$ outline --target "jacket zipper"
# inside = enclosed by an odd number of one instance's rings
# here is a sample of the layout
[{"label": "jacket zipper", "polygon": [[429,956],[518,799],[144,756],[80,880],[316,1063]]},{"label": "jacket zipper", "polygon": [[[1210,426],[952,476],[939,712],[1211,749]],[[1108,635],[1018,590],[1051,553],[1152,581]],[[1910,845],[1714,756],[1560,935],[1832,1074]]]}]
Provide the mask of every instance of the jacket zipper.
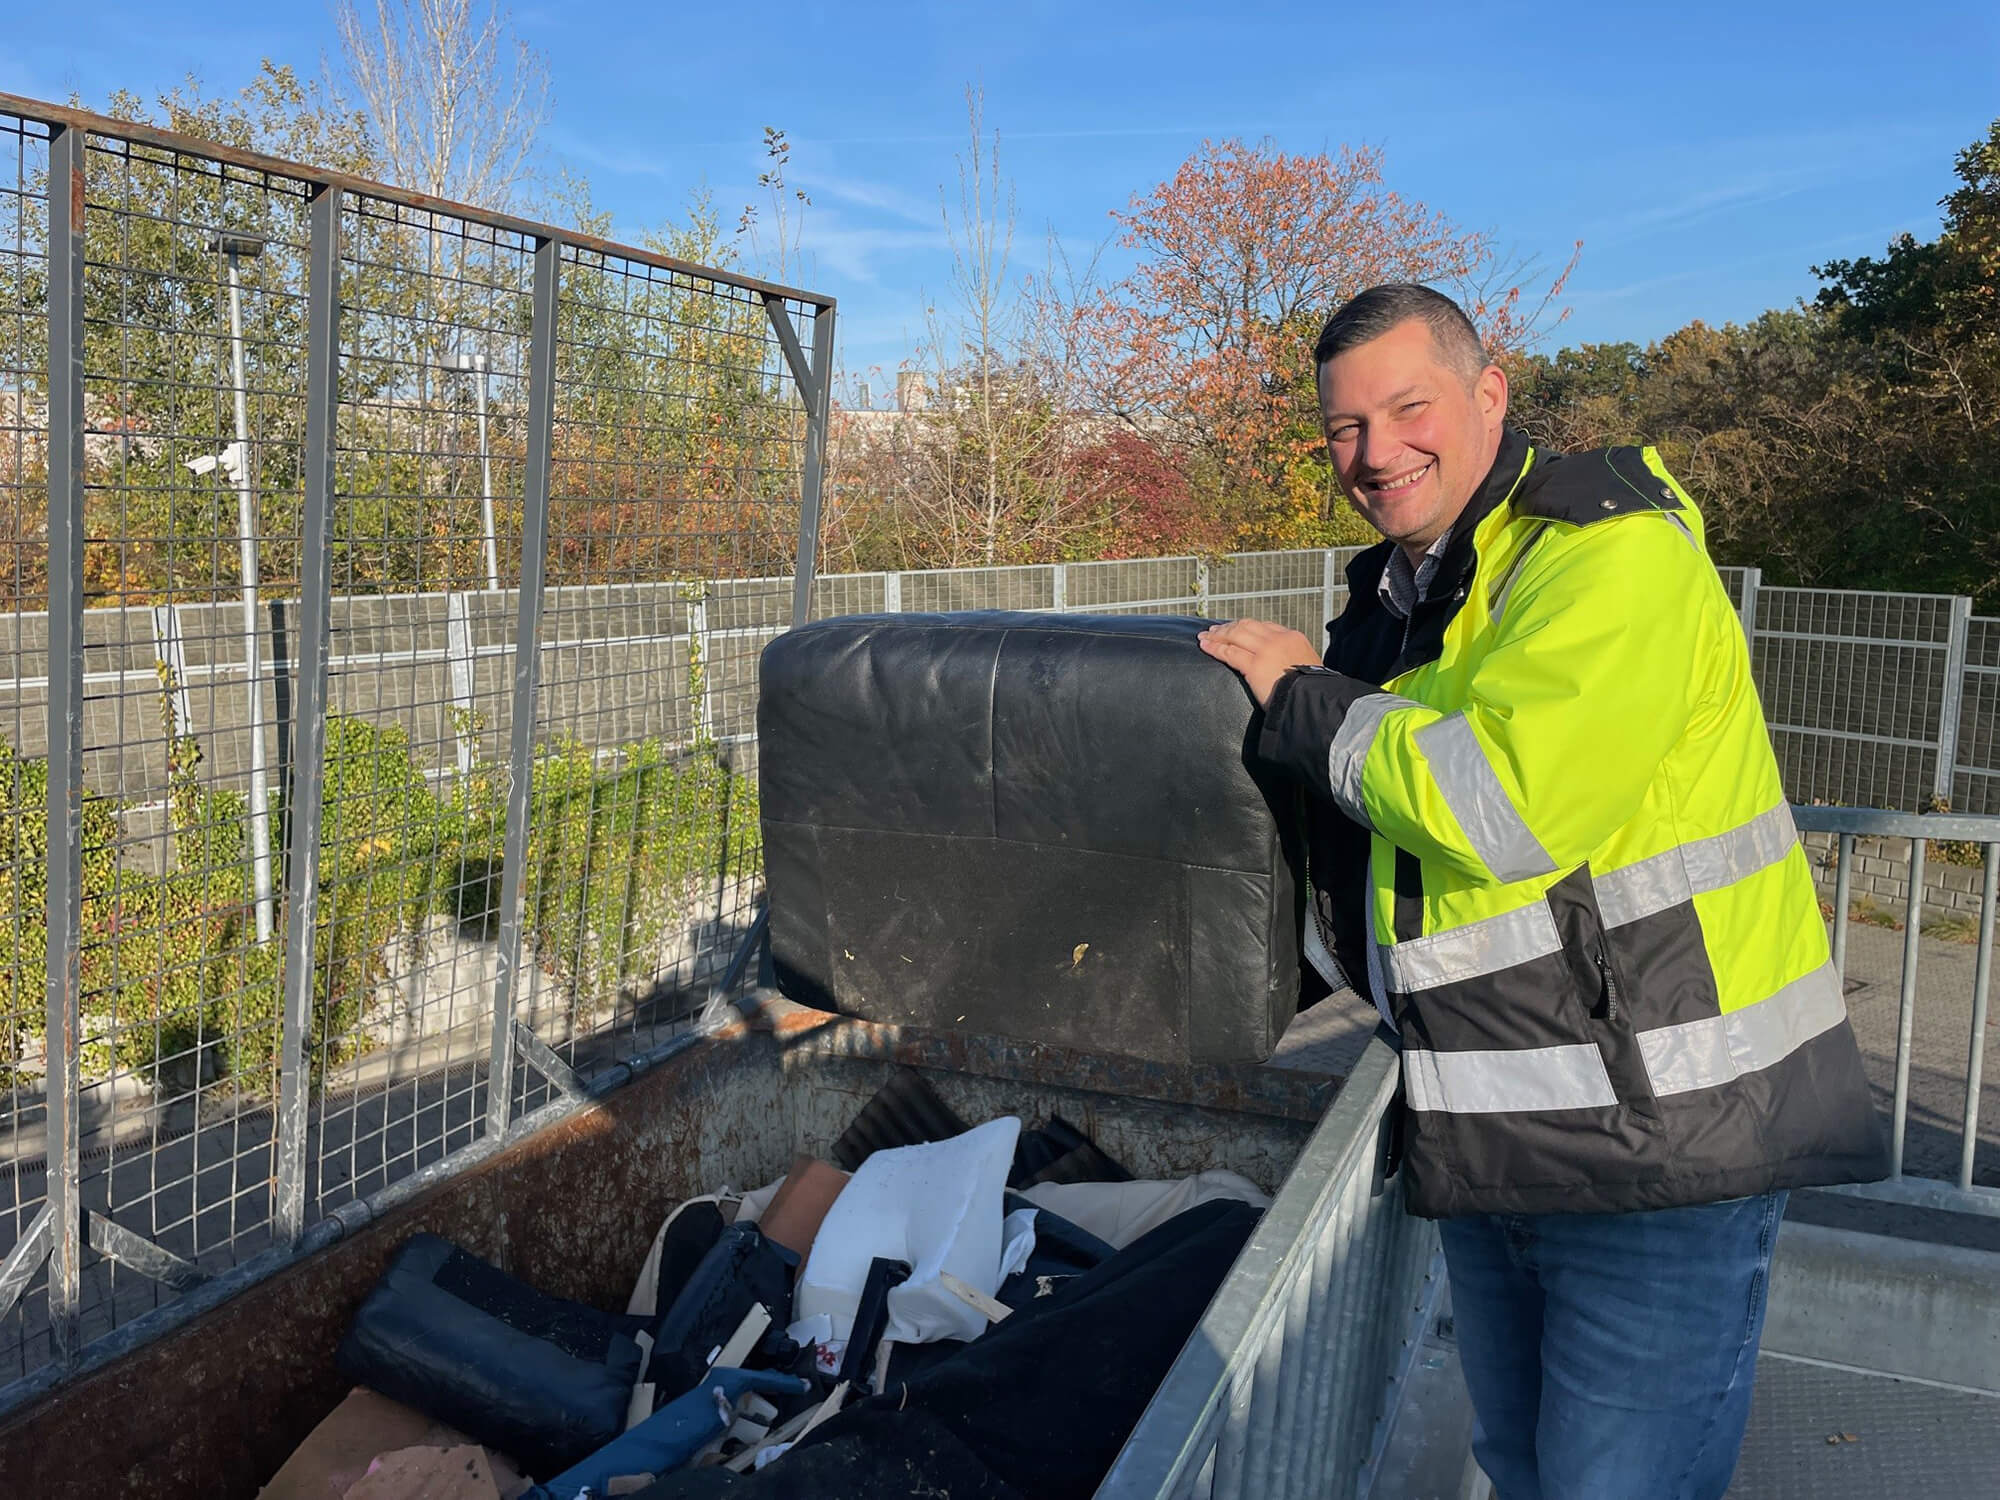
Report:
[{"label": "jacket zipper", "polygon": [[1615,1022],[1618,1017],[1618,988],[1614,973],[1605,952],[1601,948],[1594,957],[1602,979],[1606,1003],[1605,1014],[1607,1020]]}]

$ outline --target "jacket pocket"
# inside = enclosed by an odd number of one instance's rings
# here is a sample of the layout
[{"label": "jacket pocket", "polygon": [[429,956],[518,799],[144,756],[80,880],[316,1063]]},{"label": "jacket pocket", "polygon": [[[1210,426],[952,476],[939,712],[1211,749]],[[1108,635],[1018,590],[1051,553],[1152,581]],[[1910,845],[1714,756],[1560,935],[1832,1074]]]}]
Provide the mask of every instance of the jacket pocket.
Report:
[{"label": "jacket pocket", "polygon": [[1556,927],[1571,988],[1581,1008],[1586,1034],[1597,1045],[1620,1107],[1641,1125],[1657,1126],[1662,1118],[1633,1024],[1632,993],[1607,936],[1587,863],[1547,889],[1546,899]]}]

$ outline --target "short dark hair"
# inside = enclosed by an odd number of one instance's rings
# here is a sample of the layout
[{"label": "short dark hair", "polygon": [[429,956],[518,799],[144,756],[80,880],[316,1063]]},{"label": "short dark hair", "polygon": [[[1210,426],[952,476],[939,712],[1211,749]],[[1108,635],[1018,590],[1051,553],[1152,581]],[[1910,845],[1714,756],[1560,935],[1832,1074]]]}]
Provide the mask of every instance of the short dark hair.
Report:
[{"label": "short dark hair", "polygon": [[1338,308],[1325,324],[1313,348],[1313,368],[1316,376],[1325,363],[1343,352],[1376,339],[1410,320],[1420,320],[1427,326],[1445,364],[1458,371],[1469,385],[1490,362],[1475,326],[1457,302],[1430,287],[1415,283],[1387,283],[1365,289]]}]

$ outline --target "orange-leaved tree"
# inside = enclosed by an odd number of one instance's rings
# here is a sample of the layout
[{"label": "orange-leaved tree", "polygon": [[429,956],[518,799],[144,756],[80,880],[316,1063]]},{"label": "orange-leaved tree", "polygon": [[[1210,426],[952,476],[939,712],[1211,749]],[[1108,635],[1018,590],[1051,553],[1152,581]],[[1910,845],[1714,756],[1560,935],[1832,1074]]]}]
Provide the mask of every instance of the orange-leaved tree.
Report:
[{"label": "orange-leaved tree", "polygon": [[1370,285],[1390,281],[1424,281],[1458,294],[1498,357],[1529,344],[1567,276],[1568,268],[1531,294],[1534,266],[1500,258],[1488,233],[1469,230],[1386,186],[1380,150],[1343,148],[1337,153],[1287,154],[1271,143],[1205,142],[1169,179],[1116,213],[1122,247],[1138,253],[1133,271],[1096,301],[1091,319],[1101,400],[1150,439],[1182,454],[1188,472],[1213,475],[1214,501],[1234,522],[1233,545],[1294,545],[1347,538],[1320,445],[1308,351],[1319,326],[1339,303]]}]

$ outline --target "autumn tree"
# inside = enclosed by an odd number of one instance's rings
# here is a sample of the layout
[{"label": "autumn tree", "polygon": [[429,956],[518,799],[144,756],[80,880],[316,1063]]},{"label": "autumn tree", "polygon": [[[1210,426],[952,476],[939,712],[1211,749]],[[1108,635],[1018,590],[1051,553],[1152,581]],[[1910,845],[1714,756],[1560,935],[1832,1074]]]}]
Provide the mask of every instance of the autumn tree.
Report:
[{"label": "autumn tree", "polygon": [[1532,294],[1533,267],[1510,264],[1497,255],[1490,235],[1468,230],[1387,186],[1379,150],[1343,148],[1338,154],[1287,154],[1271,143],[1206,142],[1169,179],[1116,213],[1120,245],[1138,256],[1133,272],[1099,299],[1093,321],[1101,396],[1106,406],[1150,439],[1175,447],[1236,518],[1239,544],[1292,545],[1336,539],[1334,492],[1320,449],[1308,352],[1317,328],[1338,304],[1371,284],[1418,280],[1455,290],[1498,353],[1529,340],[1562,284],[1562,275]]}]

